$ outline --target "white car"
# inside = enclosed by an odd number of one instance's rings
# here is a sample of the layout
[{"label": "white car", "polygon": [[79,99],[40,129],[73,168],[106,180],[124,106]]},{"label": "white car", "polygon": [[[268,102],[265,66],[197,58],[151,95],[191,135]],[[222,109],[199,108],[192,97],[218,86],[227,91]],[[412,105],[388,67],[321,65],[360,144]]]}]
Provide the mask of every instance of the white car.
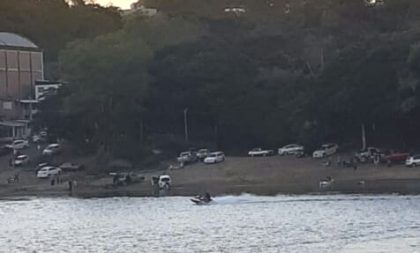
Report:
[{"label": "white car", "polygon": [[288,145],[287,145],[278,149],[278,154],[281,155],[295,155],[300,153],[304,151],[304,147],[300,145],[296,144],[290,144]]},{"label": "white car", "polygon": [[313,152],[313,158],[322,158],[333,154],[337,152],[338,148],[338,145],[333,143],[330,143],[322,145],[320,149]]},{"label": "white car", "polygon": [[204,163],[208,164],[212,164],[222,162],[225,160],[225,156],[223,152],[217,151],[219,152],[213,152],[208,155],[204,160]]},{"label": "white car", "polygon": [[265,150],[261,148],[256,148],[252,149],[252,150],[248,152],[248,155],[252,157],[257,156],[269,156],[274,154],[274,151],[272,150]]},{"label": "white car", "polygon": [[9,148],[18,150],[21,149],[28,148],[29,146],[29,142],[26,140],[15,140],[11,143],[12,144],[4,145]]},{"label": "white car", "polygon": [[413,166],[411,167],[419,166],[420,164],[420,155],[416,155],[408,157],[405,163],[406,166]]},{"label": "white car", "polygon": [[17,156],[13,162],[14,162],[14,166],[21,166],[27,164],[29,161],[29,157],[26,155],[21,155]]},{"label": "white car", "polygon": [[51,144],[46,147],[43,151],[42,154],[45,155],[51,155],[58,154],[61,150],[61,146],[59,144],[55,143],[56,144]]},{"label": "white car", "polygon": [[59,168],[51,166],[47,166],[42,168],[37,172],[37,177],[40,178],[48,178],[52,175],[60,175],[62,172],[63,171]]}]

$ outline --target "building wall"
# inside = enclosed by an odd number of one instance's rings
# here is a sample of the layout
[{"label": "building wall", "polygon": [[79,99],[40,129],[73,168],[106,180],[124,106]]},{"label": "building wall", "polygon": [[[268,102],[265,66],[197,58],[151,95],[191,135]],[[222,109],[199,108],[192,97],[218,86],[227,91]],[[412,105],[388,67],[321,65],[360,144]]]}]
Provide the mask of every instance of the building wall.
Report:
[{"label": "building wall", "polygon": [[[6,48],[2,49],[0,47],[0,118],[12,119],[16,119],[20,118],[21,110],[18,100],[32,98],[34,95],[34,91],[35,81],[44,79],[43,71],[43,57],[42,52],[36,51],[32,51],[21,49],[10,49]],[[12,108],[10,108],[10,101],[12,104]]]}]

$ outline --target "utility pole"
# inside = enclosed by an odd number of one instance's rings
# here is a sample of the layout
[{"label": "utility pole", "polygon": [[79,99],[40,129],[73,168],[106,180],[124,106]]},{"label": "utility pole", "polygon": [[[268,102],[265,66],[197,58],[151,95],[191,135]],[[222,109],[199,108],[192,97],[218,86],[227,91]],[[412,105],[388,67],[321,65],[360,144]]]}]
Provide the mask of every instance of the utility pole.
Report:
[{"label": "utility pole", "polygon": [[185,108],[184,111],[184,124],[185,138],[185,142],[188,142],[189,141],[188,132],[188,122],[187,118],[188,108]]}]

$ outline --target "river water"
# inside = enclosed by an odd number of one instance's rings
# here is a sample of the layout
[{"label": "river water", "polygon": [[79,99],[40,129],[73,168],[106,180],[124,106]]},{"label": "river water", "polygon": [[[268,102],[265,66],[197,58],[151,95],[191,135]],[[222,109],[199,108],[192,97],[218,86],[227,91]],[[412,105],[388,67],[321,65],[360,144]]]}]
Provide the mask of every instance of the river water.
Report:
[{"label": "river water", "polygon": [[304,253],[323,252],[342,253],[365,252],[420,253],[420,196],[357,196],[353,195],[313,196],[292,196],[260,197],[249,195],[216,197],[213,204],[205,206],[194,206],[188,198],[180,197],[156,198],[58,199],[39,198],[17,201],[0,201],[0,252],[202,252],[289,252]]}]

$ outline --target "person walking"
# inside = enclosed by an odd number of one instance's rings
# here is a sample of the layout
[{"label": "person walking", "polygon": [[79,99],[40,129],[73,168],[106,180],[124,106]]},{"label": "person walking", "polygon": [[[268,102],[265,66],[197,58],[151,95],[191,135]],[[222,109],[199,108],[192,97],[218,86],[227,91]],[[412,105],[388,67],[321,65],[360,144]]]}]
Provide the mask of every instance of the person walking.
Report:
[{"label": "person walking", "polygon": [[54,186],[55,182],[55,175],[50,175],[50,185],[53,186]]}]

